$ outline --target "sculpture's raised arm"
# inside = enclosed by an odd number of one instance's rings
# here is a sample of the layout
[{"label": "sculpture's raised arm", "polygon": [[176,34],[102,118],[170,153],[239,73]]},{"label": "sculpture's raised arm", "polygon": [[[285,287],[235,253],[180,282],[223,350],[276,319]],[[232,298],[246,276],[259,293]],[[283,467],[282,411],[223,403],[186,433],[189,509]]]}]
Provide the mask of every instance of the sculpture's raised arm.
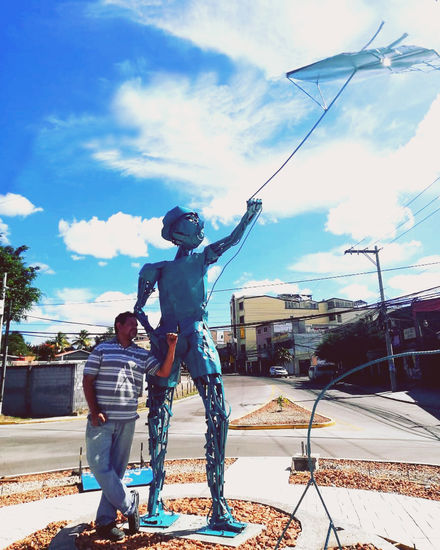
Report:
[{"label": "sculpture's raised arm", "polygon": [[262,209],[262,201],[259,199],[251,199],[247,201],[247,209],[241,220],[231,234],[209,245],[205,249],[205,256],[208,263],[213,263],[226,251],[240,241],[243,236],[246,229]]},{"label": "sculpture's raised arm", "polygon": [[143,307],[154,290],[156,282],[158,281],[159,271],[158,267],[154,264],[145,264],[142,268],[139,274],[137,299],[134,310],[136,317],[149,335],[154,329],[149,322],[148,317],[143,311]]}]

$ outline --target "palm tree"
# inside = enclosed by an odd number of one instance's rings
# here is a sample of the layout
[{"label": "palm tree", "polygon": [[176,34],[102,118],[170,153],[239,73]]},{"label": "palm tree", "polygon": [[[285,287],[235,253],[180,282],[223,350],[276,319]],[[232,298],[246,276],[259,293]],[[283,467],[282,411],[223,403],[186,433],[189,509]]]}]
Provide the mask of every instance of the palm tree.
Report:
[{"label": "palm tree", "polygon": [[78,335],[78,337],[73,341],[73,345],[78,349],[86,349],[91,347],[91,341],[89,336],[90,336],[88,331],[84,329],[82,329]]},{"label": "palm tree", "polygon": [[63,352],[70,344],[65,334],[61,332],[58,332],[56,336],[51,342],[55,346],[57,353]]}]

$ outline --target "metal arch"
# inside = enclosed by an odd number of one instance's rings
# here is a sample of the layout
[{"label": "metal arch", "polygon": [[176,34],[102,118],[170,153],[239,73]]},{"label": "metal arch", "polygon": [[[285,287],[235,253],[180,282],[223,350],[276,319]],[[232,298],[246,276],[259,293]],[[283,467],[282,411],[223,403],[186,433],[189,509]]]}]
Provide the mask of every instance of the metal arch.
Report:
[{"label": "metal arch", "polygon": [[406,352],[390,355],[374,360],[368,362],[354,368],[339,376],[326,385],[319,394],[314,403],[311,413],[307,435],[307,453],[310,478],[305,489],[290,516],[289,520],[278,539],[274,550],[278,550],[280,544],[283,538],[302,502],[310,486],[314,486],[327,516],[329,520],[329,524],[325,544],[323,550],[327,550],[331,532],[333,531],[337,542],[339,550],[342,550],[342,546],[338,536],[337,529],[315,479],[313,464],[311,453],[311,433],[313,421],[317,406],[327,390],[333,385],[350,375],[370,366],[384,362],[392,359],[410,356],[414,357],[424,355],[431,355],[440,354],[440,349],[435,350],[415,351]]}]

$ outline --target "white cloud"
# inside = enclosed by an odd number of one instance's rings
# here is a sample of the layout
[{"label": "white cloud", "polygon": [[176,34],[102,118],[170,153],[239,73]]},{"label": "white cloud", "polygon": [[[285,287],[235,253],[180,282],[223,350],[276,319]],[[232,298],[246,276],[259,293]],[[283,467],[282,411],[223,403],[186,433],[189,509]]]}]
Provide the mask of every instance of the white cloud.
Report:
[{"label": "white cloud", "polygon": [[[119,291],[108,291],[94,297],[92,292],[86,288],[64,288],[56,291],[52,300],[44,300],[42,304],[33,308],[29,315],[64,321],[75,322],[84,324],[55,323],[48,321],[44,330],[50,332],[73,332],[77,333],[82,329],[92,332],[105,332],[107,326],[113,326],[114,318],[122,311],[132,311],[136,298],[136,293],[123,293]],[[145,309],[154,327],[159,321],[160,315],[157,298],[157,291],[150,297],[148,305]],[[35,320],[29,317],[25,324],[35,323]]]},{"label": "white cloud", "polygon": [[5,245],[9,244],[9,241],[8,236],[10,232],[9,233],[9,228],[7,224],[2,221],[4,220],[0,219],[0,243],[4,245]]},{"label": "white cloud", "polygon": [[82,255],[89,255],[99,258],[110,259],[121,253],[132,257],[148,256],[148,243],[160,248],[168,248],[172,245],[163,239],[160,234],[162,224],[160,218],[143,219],[139,216],[133,216],[119,212],[104,220],[100,220],[96,217],[86,220],[68,222],[62,219],[59,223],[59,232],[64,241],[67,248],[72,251]]},{"label": "white cloud", "polygon": [[177,37],[190,41],[201,49],[217,51],[238,62],[246,62],[261,68],[269,75],[277,75],[299,66],[345,51],[357,51],[367,42],[382,20],[388,22],[372,46],[388,45],[406,31],[414,43],[430,48],[440,48],[438,28],[438,5],[433,0],[390,0],[386,2],[373,2],[366,0],[279,0],[274,3],[266,0],[243,0],[239,2],[218,2],[214,0],[185,0],[163,4],[157,9],[158,4],[149,0],[106,0],[100,3],[105,7],[122,7],[121,14],[130,17],[138,23],[156,27]]},{"label": "white cloud", "polygon": [[[438,287],[440,283],[440,255],[433,255],[420,258],[417,263],[421,266],[420,269],[413,269],[408,273],[404,273],[396,275],[387,279],[387,288],[397,290],[399,294],[408,294],[435,287]],[[434,263],[438,261],[438,265],[422,265],[427,264]]]},{"label": "white cloud", "polygon": [[142,265],[138,262],[131,262],[131,266],[135,268],[140,268],[141,266]]},{"label": "white cloud", "polygon": [[4,195],[0,195],[0,214],[6,216],[23,216],[25,217],[34,213],[38,212],[43,211],[43,208],[37,207],[30,202],[27,198],[21,195],[12,193],[8,193]]},{"label": "white cloud", "polygon": [[107,263],[109,262],[102,261],[98,261],[98,265],[101,267],[103,267],[109,264]]},{"label": "white cloud", "polygon": [[208,269],[207,276],[207,278],[209,283],[214,283],[220,275],[222,268],[220,265],[214,265]]},{"label": "white cloud", "polygon": [[356,301],[361,299],[367,302],[371,301],[371,299],[378,300],[379,290],[375,292],[371,290],[368,286],[363,284],[354,283],[338,289],[338,295],[343,296],[350,300]]},{"label": "white cloud", "polygon": [[75,254],[72,254],[71,256],[72,260],[76,261],[80,261],[85,259],[85,256],[79,256]]},{"label": "white cloud", "polygon": [[48,265],[44,263],[40,262],[36,262],[28,265],[39,268],[39,273],[49,274],[51,275],[55,274],[55,271]]}]

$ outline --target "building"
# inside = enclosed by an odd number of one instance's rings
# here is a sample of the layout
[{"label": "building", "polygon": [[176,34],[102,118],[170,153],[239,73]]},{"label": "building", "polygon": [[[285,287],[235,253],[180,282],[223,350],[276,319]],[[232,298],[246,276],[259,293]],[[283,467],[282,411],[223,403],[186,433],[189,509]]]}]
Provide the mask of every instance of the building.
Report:
[{"label": "building", "polygon": [[306,319],[307,325],[311,327],[309,334],[321,332],[327,328],[355,320],[359,314],[356,310],[367,304],[362,301],[354,301],[337,298],[333,298],[319,301],[313,300],[311,295],[293,294],[281,294],[277,296],[232,296],[230,303],[231,324],[236,347],[235,351],[238,365],[247,372],[259,369],[259,360],[257,342],[256,326],[268,321],[280,322],[286,319]]}]

